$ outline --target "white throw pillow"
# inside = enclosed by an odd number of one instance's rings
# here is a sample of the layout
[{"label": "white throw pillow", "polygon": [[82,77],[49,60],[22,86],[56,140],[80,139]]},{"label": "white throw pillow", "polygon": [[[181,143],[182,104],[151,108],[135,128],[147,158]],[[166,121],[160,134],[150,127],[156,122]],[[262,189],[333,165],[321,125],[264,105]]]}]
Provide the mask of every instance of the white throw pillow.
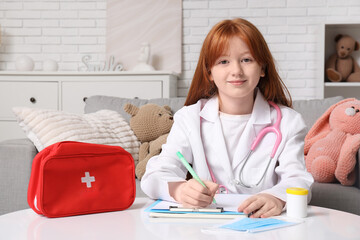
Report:
[{"label": "white throw pillow", "polygon": [[77,114],[54,110],[37,109],[22,107],[15,107],[13,110],[20,126],[25,132],[27,136],[34,144],[39,152],[49,145],[62,141],[75,141],[109,145],[120,146],[133,155],[135,163],[137,163],[140,143],[129,125],[119,113],[109,110],[101,110],[94,113],[84,114]]}]

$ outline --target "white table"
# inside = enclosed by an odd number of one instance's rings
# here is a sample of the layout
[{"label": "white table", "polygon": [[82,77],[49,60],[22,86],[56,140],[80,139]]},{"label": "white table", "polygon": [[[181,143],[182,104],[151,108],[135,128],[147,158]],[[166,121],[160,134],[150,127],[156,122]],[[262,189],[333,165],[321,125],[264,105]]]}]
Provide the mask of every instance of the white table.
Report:
[{"label": "white table", "polygon": [[333,240],[360,239],[360,216],[335,210],[311,206],[310,205],[308,215],[304,223],[289,227],[255,234],[235,232],[224,234],[210,234],[202,233],[201,228],[212,226],[223,223],[230,220],[200,219],[159,219],[149,218],[147,213],[142,210],[153,202],[146,198],[137,198],[130,209],[123,211],[52,219],[40,216],[35,213],[30,209],[23,210],[7,214],[0,216],[0,239],[10,239],[23,240],[21,239],[52,240],[58,239],[65,240],[74,239],[78,240],[83,239],[114,239],[121,240],[144,239],[148,240],[155,239],[164,239],[168,240],[183,239],[187,240],[196,239],[204,239],[208,240],[217,239],[238,239],[295,240],[311,239],[322,240],[320,239]]}]

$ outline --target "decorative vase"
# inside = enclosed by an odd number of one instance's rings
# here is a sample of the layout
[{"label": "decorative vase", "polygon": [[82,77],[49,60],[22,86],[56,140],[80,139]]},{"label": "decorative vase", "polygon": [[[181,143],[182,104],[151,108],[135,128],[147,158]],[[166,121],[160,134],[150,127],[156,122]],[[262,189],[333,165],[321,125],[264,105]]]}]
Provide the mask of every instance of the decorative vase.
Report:
[{"label": "decorative vase", "polygon": [[146,42],[142,43],[138,59],[138,64],[131,70],[134,71],[153,71],[155,70],[154,67],[149,64],[150,56],[150,44]]},{"label": "decorative vase", "polygon": [[27,56],[23,55],[24,56],[21,56],[16,59],[15,66],[17,71],[32,71],[34,68],[34,63],[33,59]]},{"label": "decorative vase", "polygon": [[43,64],[43,71],[56,71],[58,70],[58,66],[57,62],[51,59],[48,59],[44,61]]}]

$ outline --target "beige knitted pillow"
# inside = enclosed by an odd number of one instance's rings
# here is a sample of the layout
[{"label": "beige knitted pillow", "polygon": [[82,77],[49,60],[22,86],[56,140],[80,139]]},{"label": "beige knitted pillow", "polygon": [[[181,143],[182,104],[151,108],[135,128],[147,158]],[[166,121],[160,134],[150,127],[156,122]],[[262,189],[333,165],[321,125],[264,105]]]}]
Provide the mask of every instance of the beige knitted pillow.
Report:
[{"label": "beige knitted pillow", "polygon": [[27,136],[34,144],[39,151],[54,143],[62,141],[75,141],[109,145],[120,146],[130,153],[133,157],[137,164],[140,143],[128,124],[120,114],[114,111],[108,110],[101,110],[94,113],[84,114],[76,114],[55,110],[36,109],[23,107],[15,107],[13,110],[20,126],[25,132]]}]

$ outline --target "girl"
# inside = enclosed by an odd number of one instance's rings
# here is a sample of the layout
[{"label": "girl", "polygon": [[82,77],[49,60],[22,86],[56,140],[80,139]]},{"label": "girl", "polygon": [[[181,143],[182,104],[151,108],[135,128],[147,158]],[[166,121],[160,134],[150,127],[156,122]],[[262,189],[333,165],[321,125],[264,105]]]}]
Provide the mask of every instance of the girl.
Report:
[{"label": "girl", "polygon": [[[204,41],[197,66],[184,107],[175,113],[173,126],[160,155],[153,158],[148,162],[146,172],[141,181],[142,190],[151,198],[175,201],[190,207],[205,207],[210,204],[219,187],[229,193],[254,194],[239,205],[238,210],[246,214],[253,213],[251,217],[268,217],[280,214],[285,206],[286,198],[286,187],[299,187],[310,189],[314,178],[305,170],[303,148],[306,126],[300,114],[291,109],[292,103],[288,91],[276,71],[273,58],[263,37],[256,27],[244,19],[223,20],[212,28]],[[181,152],[208,188],[205,188],[194,179],[186,180],[186,169],[176,155],[177,150]],[[265,127],[272,126],[281,119],[279,127],[282,139],[277,134],[271,133],[264,135],[255,150],[249,155],[251,144]],[[278,147],[273,158],[270,157],[274,145]],[[275,102],[275,106],[270,105],[268,100]],[[275,109],[278,105],[281,113]],[[277,144],[276,139],[282,140]]]}]

